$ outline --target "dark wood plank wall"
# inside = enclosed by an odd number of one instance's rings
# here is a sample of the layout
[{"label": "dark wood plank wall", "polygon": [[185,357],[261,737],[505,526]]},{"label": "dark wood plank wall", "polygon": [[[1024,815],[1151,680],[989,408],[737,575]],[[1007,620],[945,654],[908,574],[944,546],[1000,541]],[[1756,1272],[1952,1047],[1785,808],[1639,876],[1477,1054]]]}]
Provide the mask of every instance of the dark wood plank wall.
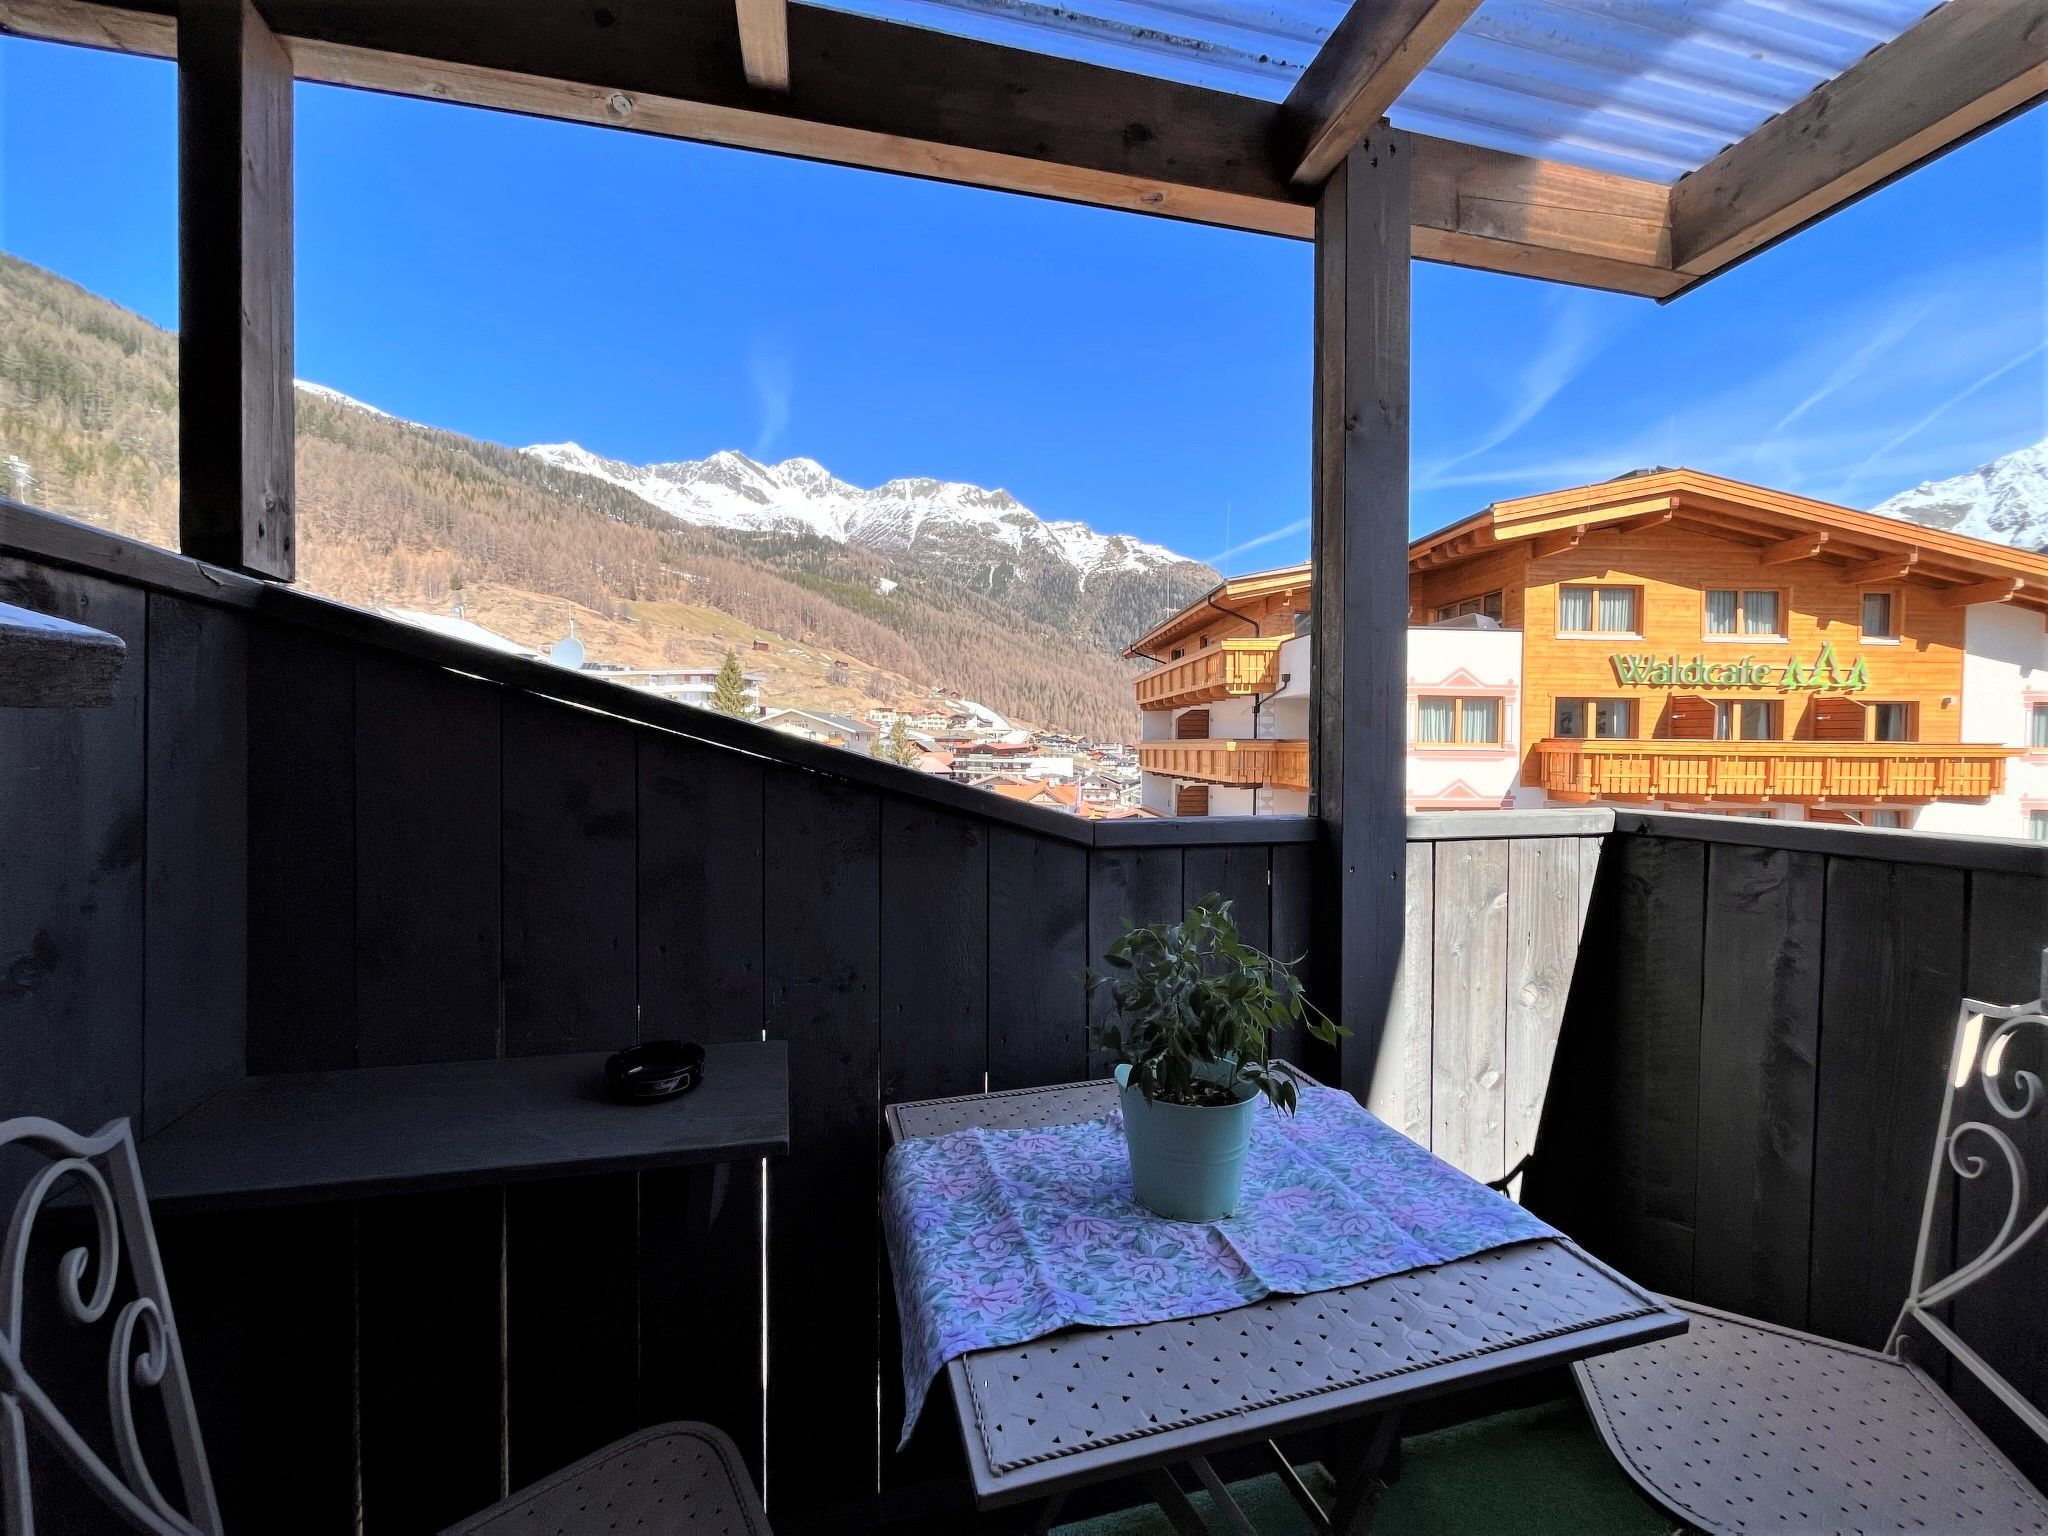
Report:
[{"label": "dark wood plank wall", "polygon": [[1098,848],[708,744],[235,608],[4,558],[0,597],[114,629],[131,647],[119,701],[104,712],[38,715],[0,734],[0,865],[11,900],[0,904],[0,1114],[32,1110],[88,1125],[125,1113],[154,1130],[241,1074],[608,1048],[657,1036],[791,1041],[795,1153],[769,1169],[770,1389],[761,1386],[763,1184],[757,1169],[616,1177],[162,1222],[222,1500],[237,1528],[349,1533],[426,1532],[639,1424],[690,1415],[719,1422],[763,1468],[781,1529],[844,1529],[957,1496],[957,1452],[942,1402],[906,1457],[893,1451],[900,1401],[893,1303],[877,1230],[882,1105],[888,1100],[1073,1079],[1088,1066],[1086,964],[1124,924],[1171,916],[1212,889],[1233,899],[1248,937],[1300,948],[1310,919],[1308,846],[1216,841],[1213,827],[1176,842]]},{"label": "dark wood plank wall", "polygon": [[[404,652],[109,577],[0,556],[0,598],[112,628],[131,645],[120,697],[107,711],[14,715],[0,744],[0,1111],[163,1124],[239,1070],[276,1071],[609,1046],[653,1035],[790,1040],[797,1152],[769,1171],[769,1386],[761,1386],[763,1191],[759,1169],[665,1175],[166,1221],[164,1233],[224,1503],[239,1528],[351,1532],[421,1532],[637,1423],[700,1415],[728,1428],[766,1476],[780,1529],[856,1529],[958,1491],[942,1403],[906,1457],[895,1454],[895,1336],[877,1234],[881,1105],[891,1098],[1070,1079],[1088,1066],[1086,965],[1125,922],[1168,916],[1212,889],[1233,898],[1246,931],[1290,956],[1306,948],[1315,850],[1283,823],[1269,845],[1220,824],[1155,825],[1093,845],[570,706]],[[1903,1287],[1949,1022],[1957,992],[2028,993],[2048,923],[2048,882],[2012,859],[1862,857],[1856,833],[1756,835],[1721,824],[1685,837],[1639,821],[1606,838],[1527,1187],[1531,1204],[1648,1283],[1780,1320],[1878,1343]],[[1954,1317],[2039,1396],[2048,1386],[2038,1255],[1967,1296]],[[1994,1192],[1968,1189],[1943,1221],[1967,1252],[1995,1220]]]},{"label": "dark wood plank wall", "polygon": [[[1872,1347],[1883,1346],[1908,1282],[1958,999],[2013,1003],[2037,995],[2041,949],[2048,944],[2048,878],[2022,873],[1671,836],[1618,833],[1605,841],[1525,1197],[1534,1209],[1642,1282],[1676,1295]],[[2048,1401],[2048,1258],[2036,1250],[1966,1292],[1953,1309],[1953,1325],[2038,1401]],[[1992,1178],[1947,1195],[1936,1222],[1939,1265],[1980,1248],[2004,1211],[2005,1187]],[[1965,1379],[1951,1382],[1964,1404],[2040,1476],[2048,1470],[1987,1395]],[[2048,1178],[2048,1139],[2032,1124],[2025,1148],[2036,1189]],[[1931,1345],[1915,1355],[1949,1379]]]}]

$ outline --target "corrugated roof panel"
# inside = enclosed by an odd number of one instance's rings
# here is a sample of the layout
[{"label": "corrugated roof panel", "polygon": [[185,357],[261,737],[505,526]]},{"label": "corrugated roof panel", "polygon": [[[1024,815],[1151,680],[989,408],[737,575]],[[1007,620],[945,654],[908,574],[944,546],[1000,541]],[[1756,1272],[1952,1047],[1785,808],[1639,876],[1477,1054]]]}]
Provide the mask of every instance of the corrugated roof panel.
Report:
[{"label": "corrugated roof panel", "polygon": [[1487,0],[1403,95],[1390,115],[1396,123],[1421,131],[1661,182],[1675,181],[1911,26],[1931,9],[1925,0]]},{"label": "corrugated roof panel", "polygon": [[[1392,120],[1416,131],[1662,182],[1675,181],[1914,24],[1931,8],[1926,0],[1487,0],[1395,104]],[[835,8],[1037,52],[1274,101],[1282,100],[1349,7],[1345,0],[828,0]]]},{"label": "corrugated roof panel", "polygon": [[1038,0],[826,0],[831,8],[1036,52],[1268,100],[1281,100],[1348,9],[1347,0],[1075,0],[1072,4]]}]

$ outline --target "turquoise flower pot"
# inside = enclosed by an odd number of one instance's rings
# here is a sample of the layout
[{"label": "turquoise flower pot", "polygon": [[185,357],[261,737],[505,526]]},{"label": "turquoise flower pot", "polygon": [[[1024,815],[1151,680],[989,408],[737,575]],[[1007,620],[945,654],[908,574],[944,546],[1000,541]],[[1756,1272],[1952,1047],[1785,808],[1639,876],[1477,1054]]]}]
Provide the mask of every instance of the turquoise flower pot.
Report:
[{"label": "turquoise flower pot", "polygon": [[1135,1199],[1156,1214],[1178,1221],[1210,1221],[1229,1216],[1237,1207],[1258,1097],[1256,1087],[1240,1084],[1238,1101],[1226,1106],[1202,1107],[1147,1100],[1142,1091],[1129,1085],[1129,1065],[1118,1065],[1114,1074],[1119,1087]]}]

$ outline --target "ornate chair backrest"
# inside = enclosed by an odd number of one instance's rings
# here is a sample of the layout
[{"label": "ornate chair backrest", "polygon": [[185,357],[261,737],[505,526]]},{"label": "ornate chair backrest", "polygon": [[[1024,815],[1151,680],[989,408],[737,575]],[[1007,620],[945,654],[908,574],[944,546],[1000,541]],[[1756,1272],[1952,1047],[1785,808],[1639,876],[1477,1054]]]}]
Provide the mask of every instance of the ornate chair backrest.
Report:
[{"label": "ornate chair backrest", "polygon": [[[1910,1290],[1887,1345],[1888,1353],[1900,1353],[1909,1323],[1937,1343],[1993,1393],[2034,1434],[2048,1444],[2048,1419],[1936,1313],[1943,1303],[1995,1272],[2048,1227],[2048,1201],[2036,1201],[2029,1185],[2025,1156],[2007,1126],[2041,1116],[2044,1094],[2043,1078],[2015,1060],[2029,1036],[2048,1046],[2048,1018],[2041,1000],[2004,1008],[1965,999],[1959,1013],[1924,1202]],[[1995,1236],[1975,1255],[1960,1255],[1944,1275],[1936,1275],[1932,1251],[1941,1193],[1954,1176],[1966,1183],[1983,1178],[2000,1167],[2007,1194],[2006,1209]]]},{"label": "ornate chair backrest", "polygon": [[[0,1245],[0,1526],[8,1536],[31,1536],[34,1530],[29,1448],[31,1432],[58,1454],[97,1496],[136,1529],[157,1536],[220,1536],[220,1523],[128,1120],[114,1120],[92,1136],[80,1136],[47,1119],[0,1120],[0,1151],[13,1167],[17,1148],[34,1158]],[[32,1287],[53,1282],[58,1313],[73,1328],[100,1326],[113,1313],[105,1380],[113,1460],[96,1448],[30,1373],[34,1357],[23,1334]],[[135,1395],[139,1388],[157,1393],[184,1501],[182,1511],[160,1488],[146,1460]],[[91,1227],[90,1241],[63,1252],[52,1273],[30,1274],[34,1229],[46,1214],[60,1221],[81,1215]],[[117,1293],[130,1297],[115,1311]]]}]

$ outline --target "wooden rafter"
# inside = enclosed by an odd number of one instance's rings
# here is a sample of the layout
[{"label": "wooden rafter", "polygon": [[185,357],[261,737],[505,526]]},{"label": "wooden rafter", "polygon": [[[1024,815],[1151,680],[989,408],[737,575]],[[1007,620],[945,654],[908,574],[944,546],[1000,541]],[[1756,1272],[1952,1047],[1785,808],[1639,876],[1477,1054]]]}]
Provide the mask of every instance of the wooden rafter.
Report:
[{"label": "wooden rafter", "polygon": [[1943,607],[1962,607],[1983,603],[1999,604],[2009,602],[2019,595],[2025,584],[2020,578],[1999,578],[1946,589],[1938,594],[1936,600]]},{"label": "wooden rafter", "polygon": [[1827,545],[1830,536],[1824,530],[1792,536],[1764,546],[1758,553],[1758,564],[1766,566],[1790,563],[1816,557]]},{"label": "wooden rafter", "polygon": [[1302,184],[1319,183],[1350,150],[1365,139],[1396,99],[1472,13],[1480,0],[1356,0],[1295,84],[1282,110],[1298,136],[1299,151],[1291,179]]},{"label": "wooden rafter", "polygon": [[1686,274],[1706,274],[1816,219],[2048,93],[2048,25],[2039,0],[1948,0],[1913,27],[1677,183],[1671,198],[1674,265]]},{"label": "wooden rafter", "polygon": [[1920,558],[1920,551],[1916,548],[1909,548],[1899,551],[1889,552],[1867,561],[1841,568],[1838,574],[1844,582],[1855,584],[1901,580],[1913,571]]},{"label": "wooden rafter", "polygon": [[[263,0],[263,16],[289,50],[299,78],[746,148],[1303,239],[1313,235],[1313,186],[1294,177],[1357,140],[1355,121],[1397,78],[1419,66],[1469,0],[1391,0],[1383,9],[1353,8],[1286,106],[786,0],[680,5],[671,0],[617,0],[596,9],[544,0]],[[1756,247],[1823,214],[2048,90],[2048,43],[2035,0],[1949,0],[1918,25],[1673,187],[1439,139],[1411,138],[1411,253],[1415,258],[1661,298],[1672,297]],[[173,0],[0,0],[0,31],[168,54]]]},{"label": "wooden rafter", "polygon": [[[1660,510],[1650,512],[1614,523],[1605,525],[1602,530],[1626,536],[1668,524],[1674,520],[1676,506],[1667,506]],[[1675,504],[1677,498],[1670,498]]]},{"label": "wooden rafter", "polygon": [[[407,5],[366,6],[335,0],[265,0],[264,13],[289,45],[298,78],[869,168],[1307,240],[1313,233],[1313,189],[1291,185],[1278,105],[805,5],[787,5],[792,89],[769,95],[745,83],[734,7],[617,0],[597,12],[541,0],[413,0]],[[1661,298],[1687,281],[1668,269],[1668,191],[1659,185],[1422,136],[1410,136],[1414,257]],[[0,31],[168,56],[174,30],[169,16],[88,0],[0,0]]]},{"label": "wooden rafter", "polygon": [[1534,541],[1532,550],[1533,558],[1543,558],[1565,553],[1578,547],[1587,531],[1585,524],[1538,536]]},{"label": "wooden rafter", "polygon": [[735,0],[743,72],[748,85],[762,90],[785,92],[790,88],[790,55],[787,8],[784,0]]}]

